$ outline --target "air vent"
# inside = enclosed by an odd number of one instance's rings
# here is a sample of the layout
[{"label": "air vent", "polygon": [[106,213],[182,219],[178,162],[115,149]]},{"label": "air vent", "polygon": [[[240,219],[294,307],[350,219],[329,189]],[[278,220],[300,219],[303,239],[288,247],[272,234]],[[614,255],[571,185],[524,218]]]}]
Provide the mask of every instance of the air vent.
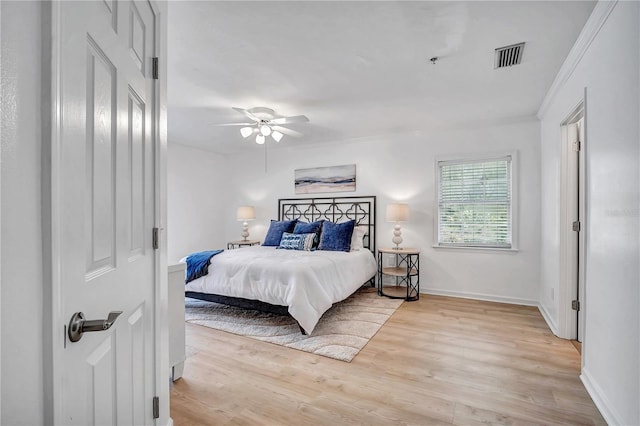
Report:
[{"label": "air vent", "polygon": [[522,52],[524,48],[525,42],[520,43],[495,49],[495,59],[494,68],[497,69],[501,68],[508,67],[521,63],[522,56]]}]

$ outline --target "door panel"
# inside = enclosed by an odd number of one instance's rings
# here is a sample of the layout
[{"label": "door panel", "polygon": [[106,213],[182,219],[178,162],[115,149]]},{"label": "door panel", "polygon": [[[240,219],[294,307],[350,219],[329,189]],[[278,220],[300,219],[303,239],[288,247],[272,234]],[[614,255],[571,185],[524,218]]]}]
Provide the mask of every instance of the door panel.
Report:
[{"label": "door panel", "polygon": [[145,145],[145,104],[133,90],[129,88],[128,111],[128,118],[129,128],[128,132],[129,154],[130,191],[131,207],[131,213],[130,226],[131,232],[129,261],[133,261],[138,257],[144,255],[145,245],[143,231],[143,227],[145,215],[145,200],[144,196],[145,188],[145,169],[148,165],[145,162],[145,154],[148,149]]},{"label": "door panel", "polygon": [[117,15],[118,1],[114,0],[102,0],[104,1],[104,5],[107,10],[107,12],[111,17],[111,21],[113,30],[117,33]]},{"label": "door panel", "polygon": [[155,309],[155,254],[150,246],[154,217],[154,143],[152,136],[154,85],[150,73],[150,53],[154,51],[155,18],[148,2],[72,2],[62,1],[60,5],[60,29],[62,48],[60,54],[61,139],[57,191],[59,242],[61,317],[68,321],[75,312],[82,311],[88,320],[104,319],[110,311],[123,311],[110,330],[86,333],[78,342],[65,341],[64,349],[55,357],[62,381],[56,423],[81,425],[124,424],[149,425],[154,423],[152,407],[155,385]]},{"label": "door panel", "polygon": [[144,67],[145,63],[143,59],[145,56],[145,38],[146,34],[144,22],[135,4],[130,2],[129,17],[130,26],[129,31],[129,46],[131,55],[139,69],[144,75]]},{"label": "door panel", "polygon": [[113,336],[109,336],[103,341],[87,356],[86,363],[89,369],[87,388],[93,391],[87,393],[87,419],[93,420],[93,424],[102,425],[114,424],[114,420],[113,416],[115,408],[116,382],[114,375],[114,363]]},{"label": "door panel", "polygon": [[116,130],[115,109],[117,105],[116,96],[116,69],[99,47],[96,42],[88,38],[88,49],[86,109],[87,125],[86,197],[87,203],[86,222],[87,276],[88,280],[115,268],[115,240],[114,235],[116,214],[115,209],[115,166]]},{"label": "door panel", "polygon": [[146,390],[144,386],[145,380],[144,368],[145,364],[144,331],[144,305],[137,308],[127,320],[128,326],[130,330],[131,360],[131,378],[132,402],[131,424],[144,424],[145,415],[144,408],[144,402],[149,395],[146,395]]}]

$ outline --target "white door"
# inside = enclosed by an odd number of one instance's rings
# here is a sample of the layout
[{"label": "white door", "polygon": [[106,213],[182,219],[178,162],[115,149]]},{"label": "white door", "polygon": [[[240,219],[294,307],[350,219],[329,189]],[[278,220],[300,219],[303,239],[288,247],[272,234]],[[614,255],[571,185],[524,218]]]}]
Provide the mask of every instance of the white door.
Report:
[{"label": "white door", "polygon": [[92,425],[136,425],[153,424],[153,402],[155,385],[154,310],[155,254],[152,245],[152,231],[154,224],[154,86],[152,78],[152,60],[155,39],[154,14],[147,1],[101,1],[64,1],[54,5],[53,20],[61,39],[52,41],[59,50],[58,79],[59,145],[58,158],[52,159],[52,194],[54,239],[53,258],[60,261],[52,269],[59,274],[59,289],[53,291],[54,297],[59,297],[57,317],[67,324],[74,313],[82,311],[87,320],[105,319],[110,311],[123,311],[110,330],[85,333],[78,342],[71,342],[67,336],[63,346],[54,344],[54,368],[55,372],[54,415],[57,424]]},{"label": "white door", "polygon": [[581,225],[578,235],[577,250],[577,260],[578,264],[577,277],[578,281],[577,286],[577,298],[580,308],[577,313],[577,341],[583,343],[585,323],[584,324],[586,306],[585,299],[585,269],[586,228],[585,211],[586,207],[585,198],[586,194],[585,177],[586,176],[585,169],[585,120],[583,116],[576,124],[577,128],[577,136],[580,148],[578,152],[577,167],[577,216],[578,220]]},{"label": "white door", "polygon": [[567,239],[561,239],[562,250],[566,253],[565,275],[569,299],[567,305],[562,307],[573,318],[569,318],[568,325],[571,329],[567,330],[567,337],[576,339],[582,343],[584,334],[584,315],[585,305],[584,301],[585,253],[585,235],[586,230],[585,215],[585,181],[584,138],[584,119],[582,110],[579,110],[566,126],[566,158],[563,158],[563,166],[566,170],[566,178],[563,185],[566,195]]}]

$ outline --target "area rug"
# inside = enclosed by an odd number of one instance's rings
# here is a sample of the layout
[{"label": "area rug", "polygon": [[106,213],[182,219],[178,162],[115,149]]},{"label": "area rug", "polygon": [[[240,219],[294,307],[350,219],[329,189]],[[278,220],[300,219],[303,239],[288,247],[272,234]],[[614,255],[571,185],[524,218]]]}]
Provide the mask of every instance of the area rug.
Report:
[{"label": "area rug", "polygon": [[187,322],[248,337],[254,339],[267,342],[344,361],[350,362],[377,332],[401,304],[402,300],[392,299],[378,296],[375,289],[361,289],[345,300],[332,306],[322,317],[311,335],[306,336],[301,334],[297,322],[289,316],[272,314],[187,298],[185,316]]}]

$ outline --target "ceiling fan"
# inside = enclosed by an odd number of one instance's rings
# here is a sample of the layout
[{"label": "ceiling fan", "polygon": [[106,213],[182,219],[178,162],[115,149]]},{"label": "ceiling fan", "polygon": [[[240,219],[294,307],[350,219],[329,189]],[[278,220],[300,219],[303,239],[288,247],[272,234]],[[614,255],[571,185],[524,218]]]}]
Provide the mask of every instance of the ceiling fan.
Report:
[{"label": "ceiling fan", "polygon": [[271,136],[277,143],[286,135],[297,137],[303,136],[302,133],[283,127],[282,125],[293,123],[308,122],[309,120],[306,116],[302,115],[283,117],[276,116],[272,109],[263,107],[256,107],[248,109],[233,107],[233,109],[243,114],[254,122],[220,124],[217,126],[245,126],[240,129],[241,134],[245,139],[256,134],[255,142],[258,144],[264,144],[267,136]]}]

